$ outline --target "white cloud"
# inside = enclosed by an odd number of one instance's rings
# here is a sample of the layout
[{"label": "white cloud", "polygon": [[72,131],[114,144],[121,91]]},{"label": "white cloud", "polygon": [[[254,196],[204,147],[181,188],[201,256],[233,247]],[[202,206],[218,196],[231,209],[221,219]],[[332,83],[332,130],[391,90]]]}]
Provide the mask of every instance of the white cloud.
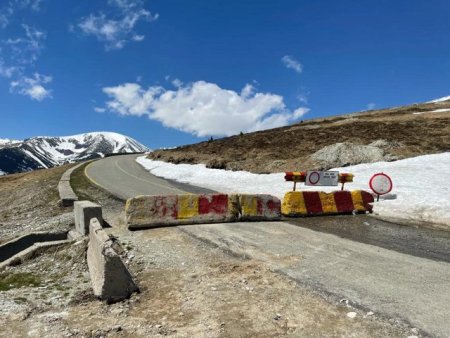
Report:
[{"label": "white cloud", "polygon": [[367,105],[367,109],[370,110],[371,110],[375,109],[376,105],[375,103],[368,103]]},{"label": "white cloud", "polygon": [[172,85],[177,88],[179,88],[183,86],[183,82],[177,78],[175,78],[175,79],[171,81]]},{"label": "white cloud", "polygon": [[94,111],[100,113],[102,113],[106,112],[106,108],[98,107],[94,107]]},{"label": "white cloud", "polygon": [[145,36],[143,35],[134,35],[132,38],[133,41],[140,42],[144,40],[145,38]]},{"label": "white cloud", "polygon": [[40,10],[40,6],[43,0],[11,0],[5,1],[5,5],[0,8],[0,28],[4,28],[10,24],[11,19],[17,11],[30,8],[35,11]]},{"label": "white cloud", "polygon": [[250,84],[246,84],[242,90],[241,91],[241,97],[246,98],[250,97],[255,91],[255,87]]},{"label": "white cloud", "polygon": [[126,83],[118,86],[102,88],[104,92],[111,99],[105,103],[108,110],[116,112],[122,115],[146,116],[153,120],[161,122],[164,126],[173,128],[199,136],[213,135],[218,136],[228,136],[243,132],[254,131],[278,127],[291,123],[307,112],[308,108],[299,108],[293,112],[289,111],[285,106],[283,96],[267,93],[256,93],[254,88],[247,84],[240,93],[222,88],[215,84],[202,81],[198,81],[188,85],[181,86],[175,90],[168,90],[159,86],[153,86],[146,89],[135,83]]},{"label": "white cloud", "polygon": [[10,78],[18,71],[18,68],[13,66],[6,66],[3,61],[0,60],[0,75],[1,77]]},{"label": "white cloud", "polygon": [[96,15],[92,14],[82,19],[77,25],[85,34],[94,36],[100,41],[104,42],[106,50],[122,49],[128,41],[142,42],[146,36],[135,33],[135,27],[139,21],[153,21],[158,18],[158,14],[153,15],[151,12],[143,8],[143,2],[140,0],[109,0],[108,3],[111,9],[111,13],[106,14],[100,13]]},{"label": "white cloud", "polygon": [[[26,75],[30,68],[34,68],[36,62],[41,52],[44,47],[43,42],[46,37],[45,33],[27,25],[22,25],[24,32],[23,36],[8,39],[1,42],[0,48],[1,52],[0,59],[0,76],[10,80],[10,92],[27,96],[36,101],[41,101],[47,98],[51,97],[51,90],[45,87],[52,81],[51,76],[45,76],[35,72],[32,76]],[[36,6],[41,2],[35,1],[27,1],[26,4],[31,7],[34,3]]]},{"label": "white cloud", "polygon": [[5,53],[11,63],[20,64],[20,65],[31,64],[37,61],[38,57],[44,46],[43,42],[46,38],[46,34],[43,32],[38,30],[33,27],[26,25],[22,25],[25,35],[21,37],[17,38],[10,38],[4,41],[3,42]]},{"label": "white cloud", "polygon": [[302,73],[303,67],[301,63],[293,57],[289,55],[284,55],[281,60],[282,62],[287,68],[292,69],[299,74]]},{"label": "white cloud", "polygon": [[298,101],[304,104],[307,104],[308,102],[308,98],[311,93],[311,92],[304,89],[302,89],[302,91],[296,97]]},{"label": "white cloud", "polygon": [[[6,78],[10,83],[10,92],[17,93],[27,96],[34,100],[41,101],[47,98],[51,97],[51,91],[46,85],[52,81],[51,76],[45,76],[40,74],[35,71],[35,65],[44,46],[44,42],[46,35],[44,32],[26,24],[22,24],[23,33],[21,36],[11,37],[4,40],[0,41],[0,77]],[[38,11],[43,0],[8,0],[4,6],[0,8],[0,27],[5,27],[13,22],[12,18],[16,15],[19,10],[32,9],[30,10]],[[29,74],[34,72],[31,76]]]},{"label": "white cloud", "polygon": [[47,98],[51,98],[51,91],[43,86],[52,81],[52,77],[36,73],[31,77],[23,77],[10,83],[10,88],[11,92],[15,92],[29,97],[34,100],[41,101]]},{"label": "white cloud", "polygon": [[294,119],[298,119],[302,117],[307,113],[308,113],[310,109],[305,107],[301,107],[294,110],[293,115]]}]

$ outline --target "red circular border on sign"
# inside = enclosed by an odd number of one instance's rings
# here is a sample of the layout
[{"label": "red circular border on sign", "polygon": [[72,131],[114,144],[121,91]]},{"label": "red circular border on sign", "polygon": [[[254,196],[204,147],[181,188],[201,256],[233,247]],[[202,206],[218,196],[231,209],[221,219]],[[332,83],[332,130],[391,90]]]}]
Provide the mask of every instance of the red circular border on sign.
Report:
[{"label": "red circular border on sign", "polygon": [[[387,174],[381,173],[377,173],[372,176],[369,182],[369,185],[372,190],[377,194],[379,195],[383,195],[388,193],[392,190],[393,186],[392,180]],[[373,187],[372,182],[377,176],[382,176],[386,177],[389,181],[390,185],[390,189],[386,192],[384,193],[380,193],[376,191]]]},{"label": "red circular border on sign", "polygon": [[[318,183],[320,180],[320,174],[317,172],[312,172],[309,177],[309,182],[314,185]],[[311,179],[311,178],[313,174],[316,174],[317,175],[317,179],[314,183]]]}]

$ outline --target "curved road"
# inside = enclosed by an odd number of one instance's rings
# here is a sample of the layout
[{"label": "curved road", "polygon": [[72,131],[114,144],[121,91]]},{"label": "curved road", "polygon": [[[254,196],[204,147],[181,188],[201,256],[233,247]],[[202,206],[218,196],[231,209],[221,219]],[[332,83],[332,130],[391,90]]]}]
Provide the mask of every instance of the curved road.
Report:
[{"label": "curved road", "polygon": [[134,160],[143,154],[138,155],[124,155],[108,157],[103,159],[92,162],[86,167],[85,172],[86,176],[97,185],[121,199],[124,200],[140,195],[167,194],[202,193],[213,192],[210,190],[206,189],[163,179],[155,176],[151,174]]}]

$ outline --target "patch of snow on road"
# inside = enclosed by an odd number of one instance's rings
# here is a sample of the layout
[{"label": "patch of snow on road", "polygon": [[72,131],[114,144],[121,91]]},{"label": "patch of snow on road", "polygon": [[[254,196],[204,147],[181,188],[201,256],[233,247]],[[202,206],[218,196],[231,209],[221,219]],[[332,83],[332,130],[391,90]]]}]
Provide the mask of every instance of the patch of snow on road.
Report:
[{"label": "patch of snow on road", "polygon": [[[354,182],[346,185],[346,189],[361,189],[370,190],[368,183],[371,176],[376,173],[383,172],[389,175],[393,181],[393,188],[392,193],[397,195],[397,199],[387,199],[374,203],[374,213],[384,217],[417,222],[428,222],[450,226],[450,152],[440,154],[426,155],[393,162],[379,162],[332,169],[342,172],[349,172],[355,175]],[[217,169],[208,169],[202,164],[191,165],[187,164],[174,164],[147,159],[143,156],[137,158],[137,162],[150,171],[154,175],[226,193],[264,193],[274,195],[282,199],[286,192],[292,190],[293,182],[284,182],[284,173],[266,174],[255,174],[243,171],[229,171]],[[298,183],[297,187],[302,190],[317,190],[317,187],[307,187]],[[322,187],[324,191],[334,191],[337,187]]]}]

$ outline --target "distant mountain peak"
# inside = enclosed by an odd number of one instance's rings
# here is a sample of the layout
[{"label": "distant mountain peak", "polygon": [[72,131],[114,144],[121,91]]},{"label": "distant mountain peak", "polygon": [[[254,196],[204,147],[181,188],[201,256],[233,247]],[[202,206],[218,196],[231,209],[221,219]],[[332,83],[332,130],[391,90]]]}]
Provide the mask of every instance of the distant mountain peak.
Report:
[{"label": "distant mountain peak", "polygon": [[0,146],[4,145],[8,145],[14,143],[20,142],[22,141],[8,139],[4,139],[0,138]]},{"label": "distant mountain peak", "polygon": [[144,152],[149,150],[148,148],[132,138],[118,133],[110,132],[92,132],[68,136],[56,137],[41,136],[29,138],[23,141],[14,141],[6,139],[0,139],[0,172],[5,173],[13,173],[51,167],[63,164],[102,157],[108,154]]}]

